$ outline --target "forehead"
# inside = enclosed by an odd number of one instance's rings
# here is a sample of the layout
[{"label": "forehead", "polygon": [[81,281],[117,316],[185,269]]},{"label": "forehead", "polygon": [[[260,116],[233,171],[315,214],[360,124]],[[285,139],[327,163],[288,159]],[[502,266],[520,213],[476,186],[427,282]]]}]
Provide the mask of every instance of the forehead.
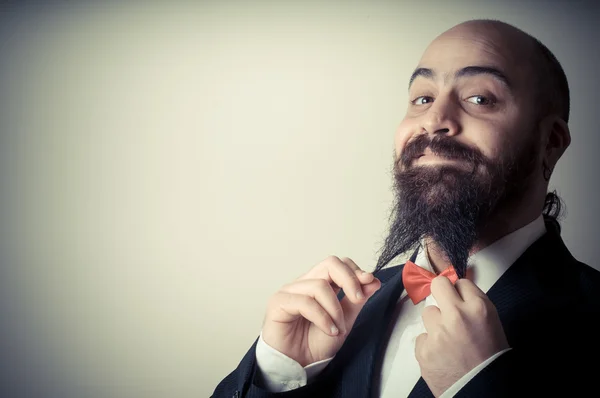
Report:
[{"label": "forehead", "polygon": [[474,28],[460,28],[451,30],[441,35],[430,44],[424,53],[419,63],[419,67],[427,68],[444,78],[465,67],[476,66],[492,67],[500,71],[509,78],[512,83],[520,83],[526,79],[528,71],[526,60],[527,43],[525,39],[509,32],[501,32],[490,29]]}]

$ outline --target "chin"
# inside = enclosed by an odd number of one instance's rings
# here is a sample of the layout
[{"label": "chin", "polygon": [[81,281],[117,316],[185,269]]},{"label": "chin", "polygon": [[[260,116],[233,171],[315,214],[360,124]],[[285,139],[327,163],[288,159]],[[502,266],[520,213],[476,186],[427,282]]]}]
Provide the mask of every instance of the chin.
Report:
[{"label": "chin", "polygon": [[456,182],[457,181],[450,182],[442,181],[436,183],[424,190],[422,197],[428,206],[447,206],[448,204],[455,203],[460,198],[460,188]]}]

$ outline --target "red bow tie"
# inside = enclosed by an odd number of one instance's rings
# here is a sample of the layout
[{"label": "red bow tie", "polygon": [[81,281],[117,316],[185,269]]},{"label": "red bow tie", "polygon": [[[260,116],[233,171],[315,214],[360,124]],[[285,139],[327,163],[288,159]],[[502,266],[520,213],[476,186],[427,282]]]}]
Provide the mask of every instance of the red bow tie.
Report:
[{"label": "red bow tie", "polygon": [[[405,264],[402,271],[402,279],[404,287],[410,299],[416,304],[429,296],[431,292],[430,288],[431,280],[438,276],[418,266],[409,260]],[[440,273],[439,275],[448,277],[453,284],[458,280],[454,267],[450,266]]]}]

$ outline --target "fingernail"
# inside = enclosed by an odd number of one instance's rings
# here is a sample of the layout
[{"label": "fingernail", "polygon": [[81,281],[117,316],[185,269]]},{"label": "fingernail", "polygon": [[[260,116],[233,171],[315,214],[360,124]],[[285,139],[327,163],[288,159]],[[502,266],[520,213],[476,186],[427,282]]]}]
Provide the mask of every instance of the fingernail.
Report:
[{"label": "fingernail", "polygon": [[360,300],[364,299],[364,294],[360,290],[356,292],[356,298]]},{"label": "fingernail", "polygon": [[337,335],[339,333],[339,329],[334,325],[332,326],[331,327],[331,332],[333,335]]}]

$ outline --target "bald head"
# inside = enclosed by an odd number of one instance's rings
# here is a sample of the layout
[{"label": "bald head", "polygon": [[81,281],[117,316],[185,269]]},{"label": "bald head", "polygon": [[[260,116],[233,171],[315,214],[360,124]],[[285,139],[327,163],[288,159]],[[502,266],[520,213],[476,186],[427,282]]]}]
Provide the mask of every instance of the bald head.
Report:
[{"label": "bald head", "polygon": [[480,41],[485,41],[496,53],[501,54],[513,65],[527,75],[526,79],[530,80],[531,88],[534,92],[537,106],[536,119],[540,120],[550,114],[555,114],[568,123],[570,110],[570,93],[567,78],[561,65],[552,52],[536,38],[516,27],[501,21],[493,20],[470,20],[462,23],[451,28],[437,37],[436,41],[449,37],[478,37]]}]

